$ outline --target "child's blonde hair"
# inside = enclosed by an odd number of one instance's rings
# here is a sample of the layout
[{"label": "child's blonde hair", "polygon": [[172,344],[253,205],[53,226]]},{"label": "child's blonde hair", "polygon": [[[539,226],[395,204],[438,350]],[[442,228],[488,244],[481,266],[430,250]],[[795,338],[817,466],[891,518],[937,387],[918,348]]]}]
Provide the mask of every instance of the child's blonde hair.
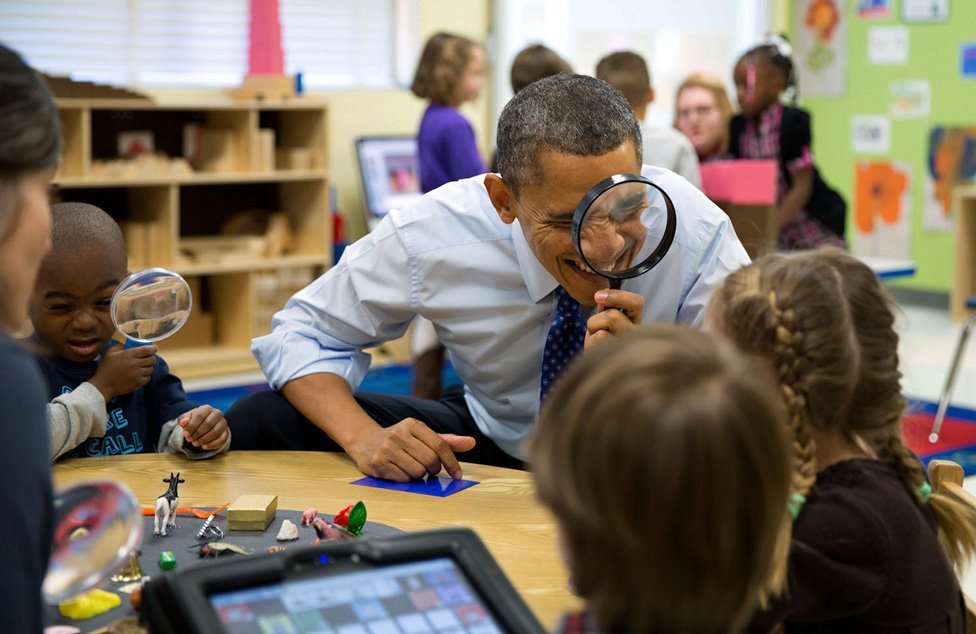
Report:
[{"label": "child's blonde hair", "polygon": [[914,453],[904,445],[901,422],[906,409],[906,401],[901,390],[898,354],[898,335],[895,329],[894,302],[874,271],[860,260],[836,249],[822,249],[797,256],[805,260],[826,262],[838,272],[850,309],[861,356],[860,368],[850,409],[851,430],[863,438],[881,458],[893,460],[899,474],[919,505],[929,504],[940,527],[940,539],[950,559],[958,569],[976,553],[976,510],[939,493],[929,494],[923,465]]},{"label": "child's blonde hair", "polygon": [[746,356],[704,333],[674,326],[655,326],[635,330],[604,344],[573,365],[548,397],[530,448],[531,462],[540,500],[554,511],[565,537],[570,568],[577,592],[587,600],[601,630],[640,631],[726,631],[741,626],[766,591],[781,588],[789,539],[789,516],[786,509],[791,467],[783,406],[772,381]]},{"label": "child's blonde hair", "polygon": [[829,430],[845,435],[853,389],[859,373],[860,357],[848,304],[842,291],[840,277],[836,270],[825,262],[804,262],[779,254],[768,254],[728,275],[709,305],[709,320],[741,349],[763,356],[772,363],[789,414],[794,460],[792,493],[805,497],[816,480],[817,466],[813,428]]},{"label": "child's blonde hair", "polygon": [[417,66],[411,87],[412,92],[418,97],[442,104],[454,106],[461,105],[458,88],[466,67],[471,58],[472,50],[480,45],[468,38],[444,32],[438,32],[431,36],[426,43]]}]

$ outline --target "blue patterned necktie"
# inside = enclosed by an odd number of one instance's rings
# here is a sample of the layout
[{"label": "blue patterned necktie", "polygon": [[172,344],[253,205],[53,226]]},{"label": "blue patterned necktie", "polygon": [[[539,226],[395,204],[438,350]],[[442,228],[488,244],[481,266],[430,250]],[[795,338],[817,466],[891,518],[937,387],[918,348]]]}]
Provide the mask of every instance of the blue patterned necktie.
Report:
[{"label": "blue patterned necktie", "polygon": [[554,291],[556,301],[553,321],[548,333],[543,354],[540,396],[540,403],[544,401],[550,389],[568,364],[582,348],[586,331],[585,322],[579,311],[579,303],[572,298],[564,288],[560,286]]}]

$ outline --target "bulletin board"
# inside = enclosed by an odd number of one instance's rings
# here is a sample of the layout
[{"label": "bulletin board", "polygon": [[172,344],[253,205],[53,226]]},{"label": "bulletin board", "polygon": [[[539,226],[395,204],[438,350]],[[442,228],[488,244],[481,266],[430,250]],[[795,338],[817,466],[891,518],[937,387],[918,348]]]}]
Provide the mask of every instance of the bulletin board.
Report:
[{"label": "bulletin board", "polygon": [[[858,231],[856,206],[859,165],[863,181],[864,164],[881,162],[899,166],[908,177],[908,195],[903,206],[908,216],[907,236],[908,256],[916,262],[917,275],[897,284],[922,290],[948,291],[951,285],[954,249],[951,217],[941,219],[930,203],[933,185],[927,182],[931,160],[930,148],[934,129],[976,129],[976,64],[972,61],[976,46],[976,3],[969,0],[949,0],[946,20],[904,22],[901,9],[904,0],[880,2],[891,10],[866,12],[858,1],[835,0],[843,12],[846,58],[846,75],[843,88],[830,96],[801,95],[801,105],[813,114],[813,149],[817,164],[829,184],[841,191],[848,202],[848,240],[853,244]],[[869,133],[880,122],[880,143],[856,144],[858,134]],[[795,32],[798,15],[790,15],[787,22]],[[907,42],[907,53],[901,46]]]}]

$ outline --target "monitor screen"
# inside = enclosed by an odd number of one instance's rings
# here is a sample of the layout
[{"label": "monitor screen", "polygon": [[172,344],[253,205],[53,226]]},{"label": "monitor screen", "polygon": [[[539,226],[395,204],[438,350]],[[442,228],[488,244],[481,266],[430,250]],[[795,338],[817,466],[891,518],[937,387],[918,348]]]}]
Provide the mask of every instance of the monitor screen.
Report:
[{"label": "monitor screen", "polygon": [[393,136],[391,137],[365,137],[356,140],[357,154],[364,187],[365,203],[369,217],[380,218],[384,216],[392,209],[400,208],[421,196],[418,152],[416,138],[412,136]]},{"label": "monitor screen", "polygon": [[212,594],[208,599],[228,632],[246,634],[298,633],[365,634],[444,632],[475,634],[500,634],[503,630],[452,558],[440,557],[433,559],[388,565],[255,587]]}]

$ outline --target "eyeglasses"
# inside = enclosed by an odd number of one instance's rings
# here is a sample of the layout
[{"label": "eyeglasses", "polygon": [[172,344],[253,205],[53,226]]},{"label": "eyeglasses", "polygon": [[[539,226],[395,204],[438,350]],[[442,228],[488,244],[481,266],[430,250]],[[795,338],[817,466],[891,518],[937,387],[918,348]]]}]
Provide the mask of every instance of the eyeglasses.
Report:
[{"label": "eyeglasses", "polygon": [[689,108],[678,110],[677,117],[680,120],[690,119],[693,115],[700,118],[706,116],[716,109],[716,105],[702,105],[693,108]]}]

